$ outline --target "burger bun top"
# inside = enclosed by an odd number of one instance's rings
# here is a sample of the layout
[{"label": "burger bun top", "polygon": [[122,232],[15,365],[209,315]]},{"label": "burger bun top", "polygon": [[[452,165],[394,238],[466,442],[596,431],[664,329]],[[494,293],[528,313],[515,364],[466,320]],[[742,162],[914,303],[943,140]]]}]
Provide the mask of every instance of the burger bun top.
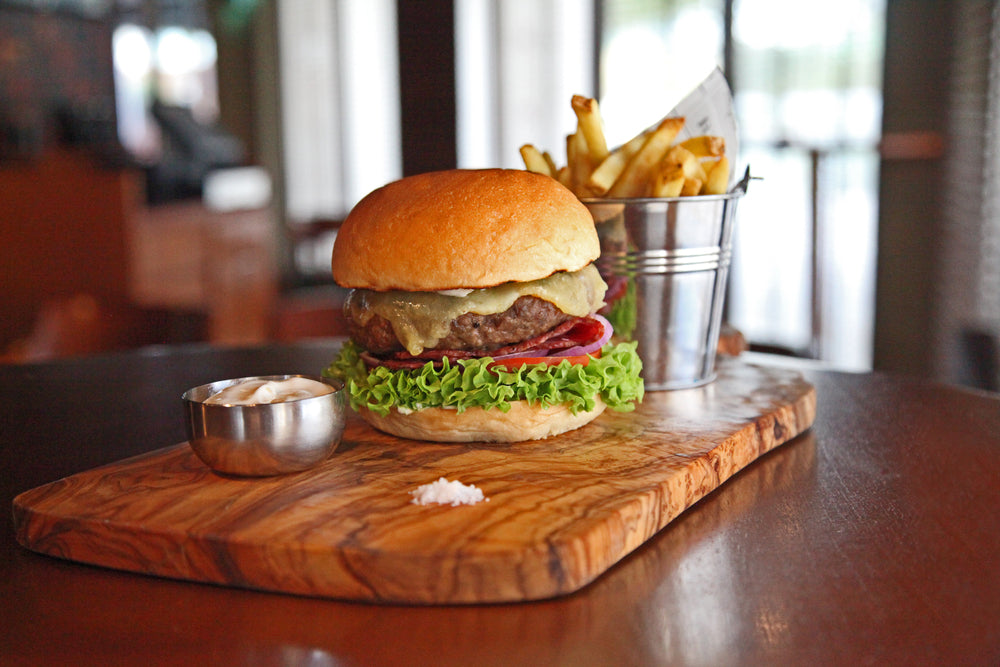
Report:
[{"label": "burger bun top", "polygon": [[551,177],[521,170],[503,169],[434,171],[398,180],[373,191],[354,207],[338,231],[332,258],[333,279],[342,287],[378,290],[430,291],[486,288],[512,281],[522,282],[544,278],[558,271],[578,271],[599,257],[599,241],[591,214],[572,192]]}]

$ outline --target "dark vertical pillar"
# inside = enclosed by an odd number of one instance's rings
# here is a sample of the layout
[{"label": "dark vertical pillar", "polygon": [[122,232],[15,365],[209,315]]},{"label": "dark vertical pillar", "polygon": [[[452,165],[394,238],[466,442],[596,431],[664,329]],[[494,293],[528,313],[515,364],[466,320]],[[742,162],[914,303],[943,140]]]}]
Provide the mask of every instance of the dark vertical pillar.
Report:
[{"label": "dark vertical pillar", "polygon": [[[942,186],[945,175],[943,157],[897,158],[884,152],[880,167],[879,220],[874,358],[875,369],[927,376],[932,374],[935,312],[934,293],[939,274],[942,244]],[[914,133],[943,133],[948,124],[949,74],[953,51],[953,3],[887,2],[882,142]]]},{"label": "dark vertical pillar", "polygon": [[454,0],[397,0],[403,176],[437,170],[455,168],[457,164],[454,11]]}]

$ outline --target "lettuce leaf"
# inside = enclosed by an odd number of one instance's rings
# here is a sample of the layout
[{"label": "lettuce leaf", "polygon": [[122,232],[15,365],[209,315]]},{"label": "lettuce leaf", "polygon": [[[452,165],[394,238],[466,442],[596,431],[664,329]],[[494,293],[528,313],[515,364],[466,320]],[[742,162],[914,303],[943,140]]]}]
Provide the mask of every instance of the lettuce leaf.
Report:
[{"label": "lettuce leaf", "polygon": [[633,410],[644,394],[644,386],[640,374],[642,366],[634,343],[621,343],[604,346],[601,358],[594,358],[585,366],[564,361],[557,365],[525,365],[515,370],[489,369],[490,357],[449,362],[446,358],[438,370],[429,362],[419,369],[391,371],[383,366],[368,370],[359,355],[360,349],[349,340],[322,375],[344,381],[353,409],[363,407],[384,416],[393,408],[403,412],[432,407],[453,408],[460,412],[471,407],[495,408],[507,413],[512,401],[523,400],[546,407],[567,403],[573,413],[593,409],[598,394],[611,409],[624,412]]},{"label": "lettuce leaf", "polygon": [[612,325],[617,339],[628,340],[632,337],[637,325],[637,290],[635,281],[632,277],[628,277],[625,292],[602,312]]}]

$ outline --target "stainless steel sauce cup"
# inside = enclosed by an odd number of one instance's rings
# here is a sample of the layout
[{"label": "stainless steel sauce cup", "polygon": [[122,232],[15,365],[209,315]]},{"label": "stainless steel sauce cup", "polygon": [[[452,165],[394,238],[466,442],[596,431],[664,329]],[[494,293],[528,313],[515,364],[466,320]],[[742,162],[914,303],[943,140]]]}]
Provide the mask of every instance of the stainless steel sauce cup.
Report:
[{"label": "stainless steel sauce cup", "polygon": [[[189,389],[182,397],[190,446],[204,463],[220,473],[244,476],[260,476],[275,475],[305,470],[327,459],[339,445],[345,426],[345,393],[340,383],[322,377],[281,375],[241,378],[210,383]],[[247,380],[284,380],[292,377],[305,377],[328,385],[335,389],[332,393],[283,402],[242,405],[207,404],[205,400],[228,386]]]}]

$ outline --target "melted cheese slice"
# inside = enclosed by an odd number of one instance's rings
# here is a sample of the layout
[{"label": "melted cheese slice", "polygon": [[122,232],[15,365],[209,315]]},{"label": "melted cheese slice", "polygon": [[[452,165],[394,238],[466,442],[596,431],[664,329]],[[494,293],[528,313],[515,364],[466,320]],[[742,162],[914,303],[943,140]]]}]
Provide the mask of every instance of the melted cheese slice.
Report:
[{"label": "melted cheese slice", "polygon": [[449,333],[451,321],[466,313],[489,315],[504,312],[521,296],[533,296],[548,301],[567,314],[582,317],[594,312],[602,306],[607,286],[592,263],[577,272],[560,272],[539,280],[521,283],[513,282],[490,288],[470,290],[466,296],[457,296],[454,290],[446,292],[422,292],[357,290],[352,298],[360,300],[369,316],[377,314],[390,322],[397,337],[409,353],[415,355],[433,347]]}]

